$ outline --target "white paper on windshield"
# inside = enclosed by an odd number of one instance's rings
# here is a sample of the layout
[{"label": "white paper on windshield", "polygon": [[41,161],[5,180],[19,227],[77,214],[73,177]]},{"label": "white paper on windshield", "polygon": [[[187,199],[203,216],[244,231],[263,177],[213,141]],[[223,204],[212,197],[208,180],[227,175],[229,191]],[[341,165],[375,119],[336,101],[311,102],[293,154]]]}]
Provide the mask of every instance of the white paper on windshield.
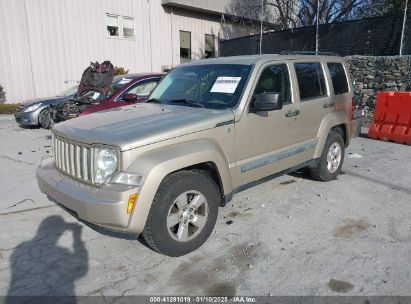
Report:
[{"label": "white paper on windshield", "polygon": [[227,77],[223,76],[217,78],[210,92],[217,93],[230,93],[230,94],[234,93],[241,79],[241,77]]},{"label": "white paper on windshield", "polygon": [[99,97],[100,93],[99,92],[95,92],[92,97],[93,100],[95,100]]},{"label": "white paper on windshield", "polygon": [[126,84],[132,81],[132,79],[124,78],[122,78],[119,82],[119,84]]}]

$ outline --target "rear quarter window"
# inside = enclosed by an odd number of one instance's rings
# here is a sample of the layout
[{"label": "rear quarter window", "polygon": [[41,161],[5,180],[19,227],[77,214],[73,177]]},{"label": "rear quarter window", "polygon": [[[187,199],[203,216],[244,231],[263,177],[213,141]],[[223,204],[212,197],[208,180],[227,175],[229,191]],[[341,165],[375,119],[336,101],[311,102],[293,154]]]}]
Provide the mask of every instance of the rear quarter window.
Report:
[{"label": "rear quarter window", "polygon": [[327,63],[327,64],[332,81],[333,86],[334,90],[334,94],[337,95],[347,93],[349,90],[347,76],[344,68],[342,64],[340,63]]},{"label": "rear quarter window", "polygon": [[300,98],[302,101],[321,97],[328,95],[327,94],[324,74],[320,63],[316,62],[309,63],[295,63],[295,69],[297,77],[300,95]]}]

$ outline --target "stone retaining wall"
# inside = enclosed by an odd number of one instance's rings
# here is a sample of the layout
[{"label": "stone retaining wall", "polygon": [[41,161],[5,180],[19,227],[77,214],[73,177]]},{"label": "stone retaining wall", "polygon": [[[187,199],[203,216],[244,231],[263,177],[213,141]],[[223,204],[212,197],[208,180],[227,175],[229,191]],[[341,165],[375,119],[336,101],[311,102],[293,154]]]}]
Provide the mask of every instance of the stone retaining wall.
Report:
[{"label": "stone retaining wall", "polygon": [[375,106],[375,98],[377,91],[411,91],[411,57],[407,56],[401,57],[397,56],[393,57],[356,56],[355,56],[344,57],[349,66],[352,79],[355,83],[356,87],[356,94],[358,94],[361,107],[365,109],[366,112],[373,113]]}]

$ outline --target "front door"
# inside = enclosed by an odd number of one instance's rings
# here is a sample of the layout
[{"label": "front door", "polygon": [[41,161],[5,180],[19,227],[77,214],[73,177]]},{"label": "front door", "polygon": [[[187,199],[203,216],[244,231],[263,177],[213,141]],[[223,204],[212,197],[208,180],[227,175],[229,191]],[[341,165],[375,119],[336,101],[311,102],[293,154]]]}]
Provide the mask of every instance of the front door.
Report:
[{"label": "front door", "polygon": [[[138,82],[129,88],[125,90],[126,91],[119,96],[118,96],[112,106],[113,107],[118,107],[128,105],[133,103],[137,103],[145,101],[157,85],[160,80],[160,78],[149,78],[151,79],[146,79]],[[135,94],[137,97],[135,101],[133,102],[128,102],[123,100],[123,97],[127,94]]]},{"label": "front door", "polygon": [[[288,64],[283,63],[279,64],[270,64],[262,68],[258,81],[255,86],[248,108],[245,109],[241,118],[236,124],[236,158],[235,173],[236,179],[235,186],[237,187],[262,178],[283,170],[290,167],[298,161],[297,152],[299,140],[299,105],[292,93],[292,87],[295,85],[291,81]],[[258,98],[258,94],[265,92],[280,93],[283,100],[283,108],[279,110],[254,113],[252,110],[253,101]]]}]

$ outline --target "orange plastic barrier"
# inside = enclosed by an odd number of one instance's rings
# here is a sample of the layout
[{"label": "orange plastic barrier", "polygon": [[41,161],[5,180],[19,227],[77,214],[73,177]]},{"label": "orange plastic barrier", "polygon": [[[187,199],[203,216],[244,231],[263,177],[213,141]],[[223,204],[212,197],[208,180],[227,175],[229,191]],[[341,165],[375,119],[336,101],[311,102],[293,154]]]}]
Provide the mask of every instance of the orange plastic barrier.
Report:
[{"label": "orange plastic barrier", "polygon": [[381,140],[390,141],[403,144],[411,145],[411,92],[377,92],[376,106],[374,116],[374,120],[369,129],[368,133],[368,137]]}]

